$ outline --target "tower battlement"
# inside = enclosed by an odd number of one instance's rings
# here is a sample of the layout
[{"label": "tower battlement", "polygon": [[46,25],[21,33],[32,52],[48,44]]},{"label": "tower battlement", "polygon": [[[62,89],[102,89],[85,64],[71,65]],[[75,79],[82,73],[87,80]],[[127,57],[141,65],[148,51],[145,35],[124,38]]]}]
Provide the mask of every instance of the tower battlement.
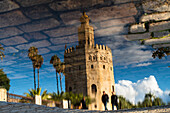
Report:
[{"label": "tower battlement", "polygon": [[[91,47],[90,45],[88,49],[92,49],[101,50],[110,51],[111,53],[111,49],[106,45],[107,46],[104,45],[96,44],[94,48],[93,46]],[[71,47],[65,50],[65,54],[73,53],[77,51],[77,49],[81,48],[78,46],[77,45],[75,49],[74,45],[73,47]]]}]

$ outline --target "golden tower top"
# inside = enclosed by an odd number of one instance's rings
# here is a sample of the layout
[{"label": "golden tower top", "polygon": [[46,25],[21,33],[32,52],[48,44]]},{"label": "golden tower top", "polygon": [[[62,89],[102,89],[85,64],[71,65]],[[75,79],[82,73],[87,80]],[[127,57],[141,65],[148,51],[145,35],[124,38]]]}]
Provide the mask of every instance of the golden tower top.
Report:
[{"label": "golden tower top", "polygon": [[87,13],[83,12],[81,17],[80,20],[81,24],[88,24],[89,26],[89,22],[90,18],[85,14]]}]

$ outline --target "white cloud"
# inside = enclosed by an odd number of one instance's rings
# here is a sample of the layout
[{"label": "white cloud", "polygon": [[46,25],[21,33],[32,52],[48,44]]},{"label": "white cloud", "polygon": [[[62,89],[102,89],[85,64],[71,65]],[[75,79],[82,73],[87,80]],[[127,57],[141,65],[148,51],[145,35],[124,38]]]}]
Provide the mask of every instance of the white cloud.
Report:
[{"label": "white cloud", "polygon": [[139,63],[141,64],[137,64],[136,67],[148,66],[152,64],[153,63]]},{"label": "white cloud", "polygon": [[23,75],[12,75],[14,76],[10,76],[9,79],[18,79],[27,78],[29,76]]},{"label": "white cloud", "polygon": [[150,77],[142,79],[143,80],[139,80],[135,83],[132,82],[128,80],[121,80],[117,82],[119,83],[115,84],[116,90],[117,95],[121,95],[127,99],[134,104],[134,103],[138,103],[136,102],[140,101],[142,102],[144,98],[145,94],[150,92],[154,94],[156,96],[162,98],[164,102],[166,102],[170,101],[170,97],[168,97],[168,96],[170,92],[170,91],[165,91],[165,92],[160,89],[158,84],[154,76],[151,75]]}]

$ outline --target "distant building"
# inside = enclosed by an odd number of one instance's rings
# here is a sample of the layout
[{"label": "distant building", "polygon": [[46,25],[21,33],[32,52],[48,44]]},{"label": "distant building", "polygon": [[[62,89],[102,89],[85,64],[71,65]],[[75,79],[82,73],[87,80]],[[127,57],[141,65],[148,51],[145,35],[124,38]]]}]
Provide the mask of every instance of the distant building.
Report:
[{"label": "distant building", "polygon": [[84,12],[80,19],[81,25],[78,29],[78,37],[79,45],[75,47],[77,48],[72,47],[66,50],[65,49],[64,60],[65,64],[66,62],[65,75],[66,92],[72,91],[74,93],[82,93],[91,97],[91,98],[95,98],[96,102],[90,105],[89,108],[91,110],[104,110],[104,107],[102,103],[101,98],[104,90],[109,96],[109,98],[108,109],[111,110],[111,99],[110,101],[111,96],[111,92],[115,90],[115,84],[113,71],[112,54],[111,49],[107,47],[109,46],[99,45],[94,43],[94,34],[93,27],[89,25],[89,18]]}]

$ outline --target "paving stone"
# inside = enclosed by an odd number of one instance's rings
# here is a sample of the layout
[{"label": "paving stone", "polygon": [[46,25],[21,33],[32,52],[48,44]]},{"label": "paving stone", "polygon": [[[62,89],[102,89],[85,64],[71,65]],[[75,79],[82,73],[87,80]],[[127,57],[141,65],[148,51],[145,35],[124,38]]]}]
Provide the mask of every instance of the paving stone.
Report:
[{"label": "paving stone", "polygon": [[54,44],[61,44],[72,43],[78,41],[78,37],[77,39],[78,36],[76,35],[72,35],[70,36],[59,38],[50,38],[50,41]]},{"label": "paving stone", "polygon": [[21,24],[29,22],[30,20],[23,15],[21,11],[17,10],[18,11],[13,11],[8,13],[0,14],[0,27],[12,26]]},{"label": "paving stone", "polygon": [[33,7],[25,8],[24,11],[25,14],[29,17],[33,19],[38,19],[50,16],[52,16],[52,15],[49,11],[47,7],[43,6],[35,6]]},{"label": "paving stone", "polygon": [[170,43],[170,37],[166,37],[168,38],[155,39],[149,39],[145,41],[144,42],[145,45],[153,45],[157,44]]},{"label": "paving stone", "polygon": [[68,35],[77,34],[78,30],[78,28],[74,26],[70,26],[72,27],[65,27],[51,30],[45,31],[43,32],[45,33],[51,37],[56,37]]},{"label": "paving stone", "polygon": [[98,9],[94,9],[88,12],[87,13],[87,14],[91,19],[93,22],[98,22],[104,20],[112,19],[117,18],[121,19],[124,18],[138,14],[137,13],[137,11],[135,5],[132,3],[128,3],[126,4],[116,5],[108,7],[106,7]]},{"label": "paving stone", "polygon": [[54,1],[52,0],[15,0],[18,2],[24,7],[32,6],[35,5],[48,3]]},{"label": "paving stone", "polygon": [[19,28],[26,32],[31,32],[43,30],[51,28],[56,27],[60,24],[59,23],[56,19],[52,18],[49,19],[37,21],[35,21],[31,23],[19,26]]},{"label": "paving stone", "polygon": [[131,34],[132,33],[145,32],[146,31],[145,24],[143,23],[139,23],[141,24],[137,24],[131,25],[130,30]]},{"label": "paving stone", "polygon": [[28,44],[24,44],[16,46],[16,48],[17,48],[21,50],[27,50],[30,48],[28,47],[34,46],[38,48],[43,47],[47,47],[51,45],[51,43],[46,40],[40,40],[42,41],[33,42]]},{"label": "paving stone", "polygon": [[170,21],[162,21],[164,22],[151,23],[149,26],[149,32],[158,31],[166,30],[170,29]]},{"label": "paving stone", "polygon": [[151,20],[158,21],[166,20],[170,19],[170,12],[166,12],[162,13],[159,13],[146,15],[142,16],[140,20],[142,22],[151,21],[149,20],[153,21]]},{"label": "paving stone", "polygon": [[50,52],[50,50],[46,48],[42,48],[38,50],[39,52],[39,54],[45,54]]},{"label": "paving stone", "polygon": [[154,37],[163,37],[169,35],[170,33],[169,31],[163,31],[161,32],[154,32]]},{"label": "paving stone", "polygon": [[11,38],[0,40],[0,42],[7,46],[11,45],[15,45],[25,43],[28,41],[24,39],[24,38],[20,36],[16,36]]},{"label": "paving stone", "polygon": [[13,47],[6,47],[4,49],[6,50],[3,52],[7,54],[8,53],[15,53],[19,51]]},{"label": "paving stone", "polygon": [[142,6],[145,12],[148,13],[157,12],[161,12],[170,11],[170,6],[169,8],[170,1],[168,0],[152,0],[150,1],[146,1],[142,3]]},{"label": "paving stone", "polygon": [[131,41],[134,40],[147,39],[151,38],[151,33],[144,33],[142,34],[132,34],[126,35],[126,39]]},{"label": "paving stone", "polygon": [[116,26],[114,27],[119,26],[124,26],[125,25],[121,20],[117,19],[112,19],[114,20],[111,20],[100,22],[100,27],[107,27]]},{"label": "paving stone", "polygon": [[56,1],[52,3],[49,5],[53,10],[58,11],[75,10],[73,9],[75,9],[91,7],[95,5],[102,4],[106,1],[102,0],[88,0],[84,1],[80,0],[66,0],[64,1]]},{"label": "paving stone", "polygon": [[79,24],[80,26],[80,18],[82,14],[81,15],[80,11],[73,11],[75,12],[64,13],[60,15],[61,18],[66,25]]},{"label": "paving stone", "polygon": [[[65,48],[65,44],[63,44],[54,46],[47,47],[53,51],[55,51],[64,50]],[[77,43],[71,43],[69,44],[70,43],[66,44],[67,46],[67,48],[78,45]]]},{"label": "paving stone", "polygon": [[3,38],[13,36],[22,34],[23,32],[15,27],[7,27],[9,28],[4,28],[0,29],[0,38]]},{"label": "paving stone", "polygon": [[39,32],[35,32],[31,33],[26,33],[22,36],[28,40],[34,40],[47,39],[48,37]]},{"label": "paving stone", "polygon": [[19,8],[19,6],[15,3],[10,0],[1,0],[0,3],[0,12],[4,12],[8,11]]},{"label": "paving stone", "polygon": [[114,27],[110,27],[98,30],[95,31],[95,36],[99,37],[103,36],[107,36],[114,35],[122,34],[126,33],[126,31],[123,26],[116,26]]}]

